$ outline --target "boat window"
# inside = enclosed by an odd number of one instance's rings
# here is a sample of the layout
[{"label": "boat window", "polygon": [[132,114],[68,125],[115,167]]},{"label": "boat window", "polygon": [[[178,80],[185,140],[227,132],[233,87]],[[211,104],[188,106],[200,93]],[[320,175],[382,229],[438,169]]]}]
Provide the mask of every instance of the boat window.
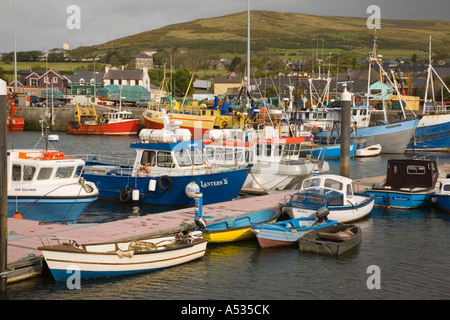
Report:
[{"label": "boat window", "polygon": [[257,145],[256,143],[256,154],[258,157],[261,153],[262,145],[258,143]]},{"label": "boat window", "polygon": [[192,164],[191,159],[187,150],[176,150],[175,153],[175,157],[180,167],[186,166],[190,166]]},{"label": "boat window", "polygon": [[337,190],[342,190],[343,188],[343,184],[340,182],[333,179],[326,179],[324,183],[324,187],[325,187]]},{"label": "boat window", "polygon": [[282,154],[283,146],[281,145],[276,145],[275,148],[275,156],[281,156]]},{"label": "boat window", "polygon": [[245,150],[245,161],[248,163],[253,163],[253,152],[250,150]]},{"label": "boat window", "polygon": [[20,181],[21,179],[21,165],[13,165],[12,168],[12,181]]},{"label": "boat window", "polygon": [[320,185],[320,178],[314,178],[306,180],[303,183],[302,188],[306,188],[317,187]]},{"label": "boat window", "polygon": [[206,147],[205,150],[205,154],[208,160],[213,160],[214,158],[214,148],[212,147]]},{"label": "boat window", "polygon": [[291,196],[291,201],[294,202],[301,202],[305,199],[305,195],[303,194],[295,194]]},{"label": "boat window", "polygon": [[56,172],[55,177],[56,178],[60,179],[69,178],[71,177],[74,170],[74,167],[59,167]]},{"label": "boat window", "polygon": [[325,198],[321,196],[315,195],[310,195],[309,200],[310,203],[314,203],[321,204],[325,203]]},{"label": "boat window", "polygon": [[235,161],[241,163],[243,162],[243,150],[241,149],[235,149]]},{"label": "boat window", "polygon": [[356,116],[358,112],[358,110],[352,110],[352,115]]},{"label": "boat window", "polygon": [[408,165],[407,168],[407,173],[409,174],[424,175],[425,173],[425,168],[424,166],[414,165]]},{"label": "boat window", "polygon": [[223,156],[223,148],[217,148],[215,151],[215,160],[222,160]]},{"label": "boat window", "polygon": [[446,184],[448,185],[444,185],[442,189],[444,191],[450,191],[450,184]]},{"label": "boat window", "polygon": [[272,147],[269,143],[267,146],[266,144],[266,156],[269,157],[271,156],[271,150],[272,152],[271,148],[272,150],[271,146]]},{"label": "boat window", "polygon": [[328,204],[331,205],[342,205],[343,203],[343,201],[341,197],[334,197],[336,198],[331,198],[328,200]]},{"label": "boat window", "polygon": [[31,181],[33,178],[34,174],[36,170],[37,169],[33,166],[24,166],[23,173],[23,180],[26,181]]},{"label": "boat window", "polygon": [[351,184],[348,184],[347,187],[346,193],[347,191],[347,196],[348,198],[352,198],[353,197],[353,193]]},{"label": "boat window", "polygon": [[233,161],[233,149],[229,148],[225,148],[225,160],[228,161]]},{"label": "boat window", "polygon": [[142,155],[141,162],[142,165],[147,166],[155,166],[156,154],[156,152],[154,151],[144,151]]},{"label": "boat window", "polygon": [[41,168],[38,174],[37,179],[38,180],[46,180],[50,178],[53,170],[53,168],[48,168],[45,167]]},{"label": "boat window", "polygon": [[157,154],[157,166],[160,167],[172,168],[175,166],[172,160],[172,156],[170,152],[160,151]]},{"label": "boat window", "polygon": [[75,172],[75,176],[74,176],[75,178],[80,176],[83,170],[83,165],[81,165],[77,167]]},{"label": "boat window", "polygon": [[197,149],[192,149],[191,152],[191,158],[194,165],[199,165],[203,164],[203,161],[201,151]]}]

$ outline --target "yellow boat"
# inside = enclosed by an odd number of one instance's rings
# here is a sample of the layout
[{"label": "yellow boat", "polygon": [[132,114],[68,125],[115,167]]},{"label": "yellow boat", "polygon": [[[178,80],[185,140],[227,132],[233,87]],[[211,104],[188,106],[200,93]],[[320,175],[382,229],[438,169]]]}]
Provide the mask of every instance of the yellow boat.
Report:
[{"label": "yellow boat", "polygon": [[245,215],[218,221],[207,225],[202,231],[203,235],[203,238],[207,239],[211,242],[219,243],[220,242],[230,242],[248,239],[255,237],[255,234],[251,231],[251,227],[256,224],[274,222],[277,220],[280,215],[280,211],[277,206],[276,208],[256,211]]}]

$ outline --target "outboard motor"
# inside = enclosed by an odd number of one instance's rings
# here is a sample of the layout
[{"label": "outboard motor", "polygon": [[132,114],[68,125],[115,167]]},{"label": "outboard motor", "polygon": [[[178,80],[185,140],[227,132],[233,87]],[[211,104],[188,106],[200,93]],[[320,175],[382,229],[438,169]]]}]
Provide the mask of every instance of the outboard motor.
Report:
[{"label": "outboard motor", "polygon": [[313,225],[324,222],[326,220],[329,213],[328,207],[324,206],[320,208],[319,208],[316,213],[316,217],[314,222]]},{"label": "outboard motor", "polygon": [[201,230],[205,229],[207,225],[206,221],[202,216],[198,216],[198,217],[194,219],[195,224],[197,228],[196,230]]}]

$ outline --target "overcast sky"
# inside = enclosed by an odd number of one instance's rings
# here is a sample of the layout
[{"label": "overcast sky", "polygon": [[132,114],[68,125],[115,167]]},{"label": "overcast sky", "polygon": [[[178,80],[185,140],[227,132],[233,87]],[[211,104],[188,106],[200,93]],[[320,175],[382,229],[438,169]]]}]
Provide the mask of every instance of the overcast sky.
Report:
[{"label": "overcast sky", "polygon": [[[64,42],[69,44],[70,49],[104,43],[121,37],[159,28],[167,25],[205,18],[216,17],[247,10],[247,0],[167,0],[163,1],[145,0],[44,0],[1,0],[0,17],[0,52],[10,52],[14,50],[13,23],[13,5],[15,1],[16,39],[17,51],[34,50],[47,51],[54,48],[62,48]],[[381,29],[383,19],[422,19],[449,20],[450,0],[275,0],[251,0],[251,10],[267,10],[322,15],[332,15],[356,17],[368,17],[367,8],[371,5],[379,6],[381,14]],[[71,5],[77,6],[80,11],[78,20],[75,19],[75,11],[67,12]]]}]

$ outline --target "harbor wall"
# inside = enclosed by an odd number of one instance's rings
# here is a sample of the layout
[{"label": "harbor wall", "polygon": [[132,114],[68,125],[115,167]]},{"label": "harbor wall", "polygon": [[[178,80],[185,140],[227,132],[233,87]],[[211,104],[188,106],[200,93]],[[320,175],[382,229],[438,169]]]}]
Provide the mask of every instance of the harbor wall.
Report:
[{"label": "harbor wall", "polygon": [[[40,130],[41,128],[39,121],[45,117],[45,114],[51,112],[50,107],[49,109],[42,107],[17,107],[16,117],[24,118],[25,125],[24,130]],[[70,106],[56,107],[53,108],[54,120],[54,124],[51,128],[52,131],[66,131],[67,124],[74,120],[74,112],[75,106]],[[133,113],[133,117],[141,119],[141,127],[144,128],[144,121],[142,115],[146,108],[134,107],[129,109]]]},{"label": "harbor wall", "polygon": [[[24,118],[25,124],[24,130],[39,130],[41,129],[39,121],[45,116],[45,113],[52,111],[43,107],[17,107],[16,117]],[[54,107],[54,124],[51,129],[53,131],[65,131],[68,123],[74,120],[74,106]],[[386,110],[388,122],[403,120],[403,115],[401,110]],[[144,128],[144,120],[142,115],[146,108],[144,107],[133,107],[128,109],[133,113],[133,117],[141,119],[141,128]],[[377,110],[372,112],[370,125],[376,125],[378,120],[384,120],[384,116],[383,111]],[[408,119],[413,119],[414,117],[411,111],[405,111]]]}]

